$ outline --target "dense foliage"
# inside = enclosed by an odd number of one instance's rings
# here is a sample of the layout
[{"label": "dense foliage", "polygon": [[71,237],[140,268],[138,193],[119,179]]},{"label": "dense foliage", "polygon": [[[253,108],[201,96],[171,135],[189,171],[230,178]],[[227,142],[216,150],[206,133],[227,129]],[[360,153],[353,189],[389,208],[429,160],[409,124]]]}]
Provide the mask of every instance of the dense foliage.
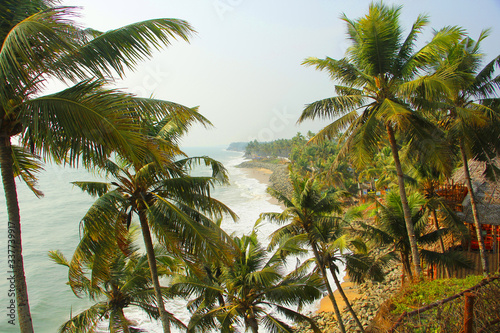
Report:
[{"label": "dense foliage", "polygon": [[[328,118],[334,121],[319,132],[266,142],[234,143],[229,149],[245,150],[246,156],[288,166],[293,192],[289,195],[273,189],[268,190],[285,208],[277,213],[261,213],[261,218],[281,225],[271,236],[269,249],[262,247],[255,232],[240,237],[226,234],[220,227],[222,216],[237,217],[231,209],[211,196],[212,187],[229,182],[224,166],[209,157],[185,157],[178,142],[193,124],[212,125],[196,109],[163,100],[141,98],[109,87],[115,77],[120,77],[138,61],[152,56],[153,50],[170,44],[173,39],[188,40],[193,30],[187,22],[174,19],[149,20],[104,33],[90,29],[83,30],[73,22],[75,8],[55,7],[53,1],[2,1],[0,32],[3,43],[0,53],[0,161],[10,223],[14,225],[16,295],[21,332],[33,332],[23,265],[19,208],[14,177],[20,176],[39,197],[43,193],[35,187],[41,159],[98,169],[109,177],[103,182],[73,182],[97,199],[81,221],[81,239],[69,261],[56,251],[51,254],[53,260],[69,268],[69,284],[76,296],[87,296],[96,304],[69,319],[60,330],[91,333],[103,318],[109,318],[109,331],[136,331],[122,310],[137,305],[153,318],[161,320],[164,333],[170,332],[171,323],[184,328],[163,306],[171,292],[190,298],[188,308],[193,315],[186,327],[190,333],[215,329],[225,332],[236,332],[242,327],[255,333],[263,326],[271,332],[293,332],[292,322],[308,322],[315,332],[319,331],[312,320],[299,312],[303,306],[319,298],[325,288],[333,304],[340,330],[346,332],[328,275],[332,277],[360,331],[364,328],[343,292],[338,276],[343,265],[354,282],[383,279],[383,267],[397,256],[407,277],[422,278],[421,263],[450,267],[470,265],[458,254],[445,249],[442,237],[452,233],[460,239],[464,227],[434,189],[449,178],[454,168],[461,165],[466,176],[481,252],[483,271],[488,272],[468,165],[469,157],[488,162],[487,176],[497,177],[499,171],[491,162],[500,152],[499,76],[495,76],[500,56],[482,67],[479,46],[488,34],[484,31],[475,42],[458,26],[436,30],[430,40],[418,48],[417,38],[429,21],[421,14],[406,35],[400,21],[401,7],[372,3],[366,16],[353,20],[342,15],[351,45],[342,59],[305,59],[304,64],[328,73],[335,82],[335,96],[308,104],[298,120]],[[43,95],[46,83],[53,78],[72,82],[72,86],[54,94]],[[147,255],[141,254],[131,241],[131,233],[140,226]],[[286,261],[296,254],[307,258],[291,272],[286,272]],[[200,163],[212,170],[211,176],[192,177],[191,170]],[[428,297],[420,289],[410,294],[409,299]],[[173,285],[161,285],[159,277],[169,275]],[[20,147],[12,145],[19,137]]]}]

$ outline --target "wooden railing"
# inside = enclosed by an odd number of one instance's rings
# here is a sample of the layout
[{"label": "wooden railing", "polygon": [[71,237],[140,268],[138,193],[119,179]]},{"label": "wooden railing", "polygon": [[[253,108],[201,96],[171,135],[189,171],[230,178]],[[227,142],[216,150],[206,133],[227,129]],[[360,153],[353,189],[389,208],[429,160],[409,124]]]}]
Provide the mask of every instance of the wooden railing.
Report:
[{"label": "wooden railing", "polygon": [[499,332],[500,328],[500,284],[498,275],[483,280],[475,286],[449,297],[430,304],[410,312],[404,312],[387,332],[394,333],[433,332],[452,333],[468,333]]}]

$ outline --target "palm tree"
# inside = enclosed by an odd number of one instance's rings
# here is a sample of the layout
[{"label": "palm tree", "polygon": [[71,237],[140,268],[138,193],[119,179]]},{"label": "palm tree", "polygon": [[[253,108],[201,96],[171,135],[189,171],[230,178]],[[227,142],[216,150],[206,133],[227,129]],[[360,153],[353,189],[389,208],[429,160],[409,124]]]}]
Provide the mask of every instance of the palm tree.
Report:
[{"label": "palm tree", "polygon": [[[340,310],[336,301],[327,274],[328,268],[334,279],[336,286],[344,300],[347,307],[359,328],[364,331],[363,327],[345,294],[337,276],[339,272],[339,262],[347,260],[350,264],[347,270],[359,281],[364,279],[363,272],[364,268],[371,269],[374,273],[379,272],[379,265],[375,261],[370,265],[360,266],[361,261],[354,259],[359,257],[361,253],[348,254],[343,252],[356,242],[351,242],[345,234],[347,222],[350,218],[344,219],[334,213],[341,214],[341,204],[339,198],[340,192],[330,192],[320,193],[317,182],[312,178],[304,180],[292,174],[291,178],[294,191],[291,200],[279,192],[270,188],[269,193],[276,198],[286,207],[282,213],[262,213],[260,218],[281,224],[285,224],[271,235],[270,248],[282,244],[299,242],[295,245],[307,245],[313,252],[317,268],[321,274],[336,315],[341,331],[345,333],[345,328],[341,317]],[[288,254],[294,254],[295,251],[288,251]],[[350,250],[357,250],[351,246]],[[365,255],[365,259],[370,257]]]},{"label": "palm tree", "polygon": [[[138,248],[132,244],[138,233],[137,229],[133,229],[120,247],[115,242],[113,252],[94,256],[90,261],[72,260],[71,264],[59,251],[52,251],[48,254],[54,262],[69,268],[69,284],[76,296],[81,297],[87,296],[95,303],[85,310],[73,316],[59,328],[59,332],[94,332],[98,324],[105,318],[109,318],[109,332],[117,332],[121,329],[123,333],[143,331],[132,326],[132,322],[125,317],[124,310],[129,307],[138,307],[150,317],[158,319],[158,309],[154,306],[155,296],[151,276],[148,265],[147,255],[141,254]],[[179,261],[166,253],[165,248],[155,247],[157,270],[159,276],[172,276],[181,266]],[[180,328],[185,328],[184,324],[168,313],[170,319]],[[105,265],[98,263],[103,259],[109,264]],[[162,288],[164,296],[168,294],[166,288]],[[106,258],[99,257],[106,254]]]},{"label": "palm tree", "polygon": [[[83,219],[83,229],[88,233],[88,237],[83,238],[75,253],[74,260],[82,258],[90,258],[97,253],[107,250],[116,243],[115,239],[121,235],[130,226],[134,213],[138,216],[147,253],[152,278],[164,331],[169,332],[169,320],[164,307],[160,286],[156,270],[156,263],[151,234],[151,230],[160,243],[173,255],[182,259],[194,268],[199,256],[203,254],[208,258],[220,257],[224,250],[225,235],[219,227],[213,223],[210,217],[219,217],[227,213],[236,220],[236,215],[226,206],[210,196],[210,190],[215,184],[227,182],[225,170],[221,164],[207,157],[197,158],[192,157],[174,161],[161,165],[154,161],[140,166],[137,163],[133,166],[124,161],[120,164],[108,160],[105,169],[113,179],[109,182],[74,182],[74,184],[90,194],[99,196]],[[209,177],[192,177],[187,174],[190,168],[201,162],[212,167],[214,174]]]},{"label": "palm tree", "polygon": [[[467,236],[468,232],[463,223],[456,215],[452,207],[449,206],[445,198],[439,195],[438,190],[445,180],[444,175],[437,170],[428,165],[422,164],[413,165],[409,173],[412,177],[413,184],[416,191],[422,193],[426,201],[422,208],[428,212],[432,218],[436,230],[440,229],[440,222],[460,238],[463,238]],[[439,236],[439,243],[442,254],[446,251],[445,245],[442,236]],[[446,266],[446,273],[449,278],[450,275],[449,270]]]},{"label": "palm tree", "polygon": [[[403,265],[403,269],[406,276],[413,280],[410,261],[411,257],[411,250],[402,206],[400,197],[394,192],[388,192],[383,203],[377,203],[375,225],[360,223],[365,237],[376,245],[391,245],[393,253],[398,254]],[[471,263],[459,253],[452,251],[441,252],[423,248],[427,245],[432,245],[438,242],[441,236],[449,234],[457,229],[444,227],[433,231],[428,231],[428,219],[430,211],[425,209],[427,199],[421,194],[417,192],[408,195],[408,201],[411,212],[412,222],[415,227],[417,243],[419,247],[419,254],[423,261],[430,264],[434,264],[449,268],[460,267],[470,268]],[[452,224],[451,220],[448,224]]]},{"label": "palm tree", "polygon": [[331,217],[332,212],[340,212],[340,203],[334,196],[330,195],[322,197],[318,191],[314,189],[315,181],[311,178],[305,181],[293,174],[289,174],[293,187],[292,198],[290,199],[283,194],[269,187],[268,192],[282,203],[286,207],[282,213],[262,213],[260,218],[269,220],[278,223],[289,223],[274,232],[269,246],[273,247],[291,236],[306,235],[313,251],[317,266],[322,276],[335,312],[336,317],[342,332],[346,331],[340,314],[340,310],[336,301],[333,295],[333,291],[327,279],[326,264],[321,259],[316,240],[310,236],[316,220],[321,218],[336,219],[335,217]]},{"label": "palm tree", "polygon": [[[66,162],[76,166],[80,160],[84,165],[107,158],[113,149],[140,159],[151,147],[140,133],[140,125],[137,115],[143,112],[166,113],[164,104],[151,101],[135,100],[128,94],[105,88],[106,79],[116,75],[123,76],[126,69],[133,69],[138,61],[150,57],[153,50],[168,44],[177,37],[186,40],[193,31],[187,22],[173,19],[161,19],[145,21],[103,33],[93,30],[82,30],[76,27],[71,20],[75,9],[67,7],[52,7],[52,0],[4,0],[0,5],[1,16],[0,29],[2,44],[0,52],[0,164],[9,221],[14,237],[11,242],[15,258],[14,270],[16,289],[16,299],[21,333],[33,331],[23,264],[20,216],[13,166],[11,137],[19,137],[24,147],[44,158],[52,157],[56,162]],[[72,87],[55,94],[43,96],[43,90],[47,82],[53,79],[85,80]]]},{"label": "palm tree", "polygon": [[348,50],[345,58],[337,60],[328,57],[324,59],[310,58],[306,59],[303,64],[327,71],[332,79],[337,80],[341,85],[335,85],[337,96],[311,103],[304,110],[298,122],[319,117],[324,118],[338,118],[324,128],[315,137],[315,141],[333,138],[344,130],[343,138],[345,142],[339,158],[349,152],[356,165],[364,165],[369,162],[381,143],[387,142],[390,146],[396,169],[400,196],[403,204],[414,267],[417,277],[422,274],[414,230],[408,205],[404,183],[404,176],[399,156],[398,137],[410,144],[415,157],[424,158],[446,170],[451,165],[447,158],[449,154],[443,151],[443,146],[432,141],[440,138],[440,132],[411,108],[411,98],[417,90],[424,90],[430,94],[444,89],[451,73],[444,71],[422,77],[417,76],[430,65],[432,60],[440,56],[446,48],[461,36],[461,30],[453,27],[444,28],[436,33],[433,39],[415,52],[417,36],[428,22],[427,16],[420,15],[413,25],[407,37],[403,37],[399,16],[401,7],[387,6],[382,3],[372,4],[366,16],[353,21],[344,15],[342,19],[346,22],[348,35],[352,45]]},{"label": "palm tree", "polygon": [[[494,70],[500,66],[500,56],[496,57],[482,68],[481,65],[484,56],[480,53],[480,44],[488,35],[488,31],[483,31],[476,42],[468,36],[449,48],[448,53],[437,65],[437,71],[451,68],[459,74],[456,84],[452,85],[449,93],[444,95],[434,107],[438,107],[441,112],[436,115],[438,124],[444,128],[450,141],[458,146],[467,188],[470,196],[470,200],[479,247],[483,274],[488,275],[488,270],[483,237],[481,231],[481,224],[478,213],[475,197],[468,166],[468,162],[470,158],[484,159],[491,163],[491,156],[496,156],[500,151],[498,144],[498,123],[500,116],[496,94],[499,84],[500,76],[494,76]],[[496,135],[491,136],[491,128]]]},{"label": "palm tree", "polygon": [[203,279],[196,275],[181,276],[174,281],[172,292],[182,294],[188,297],[195,295],[198,297],[192,302],[197,306],[188,326],[188,332],[205,332],[211,329],[219,329],[223,333],[237,332],[237,326],[242,323],[246,330],[250,329],[252,333],[257,333],[260,325],[264,325],[270,332],[294,332],[293,328],[274,314],[276,312],[295,322],[309,322],[314,332],[320,332],[311,319],[290,308],[290,306],[297,305],[299,310],[305,305],[321,297],[321,280],[315,274],[307,274],[303,271],[288,274],[284,275],[284,262],[275,255],[270,256],[268,252],[259,244],[255,229],[250,236],[233,237],[233,252],[234,260],[210,269],[209,273]]},{"label": "palm tree", "polygon": [[[374,190],[382,190],[388,188],[393,188],[397,187],[397,176],[390,147],[387,146],[380,149],[374,157],[372,162],[361,169],[359,175],[360,181],[369,182]],[[405,181],[408,181],[408,179],[405,174]]]}]

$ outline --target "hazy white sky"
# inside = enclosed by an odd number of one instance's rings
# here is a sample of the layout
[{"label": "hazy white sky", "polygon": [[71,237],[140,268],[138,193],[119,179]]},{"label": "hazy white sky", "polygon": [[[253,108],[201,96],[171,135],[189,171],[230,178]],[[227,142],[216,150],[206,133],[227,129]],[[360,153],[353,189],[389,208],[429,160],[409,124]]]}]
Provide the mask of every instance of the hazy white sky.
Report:
[{"label": "hazy white sky", "polygon": [[[128,74],[125,80],[116,82],[116,86],[142,96],[164,99],[190,106],[200,106],[200,112],[214,124],[214,128],[207,130],[202,127],[194,127],[183,141],[183,146],[204,146],[224,144],[234,141],[268,141],[280,138],[290,138],[297,132],[318,131],[328,122],[322,121],[309,121],[297,127],[296,122],[305,104],[333,95],[333,84],[326,74],[300,65],[304,59],[311,56],[322,58],[328,56],[337,59],[342,58],[348,44],[345,38],[345,26],[339,18],[342,12],[354,19],[366,14],[370,0],[275,0],[271,1],[255,0],[85,0],[63,0],[61,4],[82,6],[80,21],[83,25],[104,31],[146,19],[165,17],[185,19],[198,31],[190,43],[178,42],[159,53],[151,60],[143,62],[135,72]],[[431,31],[449,25],[459,25],[465,28],[474,39],[482,29],[491,28],[493,33],[483,43],[483,49],[489,60],[500,53],[500,0],[410,0],[406,1],[385,1],[403,5],[401,20],[408,29],[421,12],[430,15],[430,23],[420,41],[429,40]]]}]

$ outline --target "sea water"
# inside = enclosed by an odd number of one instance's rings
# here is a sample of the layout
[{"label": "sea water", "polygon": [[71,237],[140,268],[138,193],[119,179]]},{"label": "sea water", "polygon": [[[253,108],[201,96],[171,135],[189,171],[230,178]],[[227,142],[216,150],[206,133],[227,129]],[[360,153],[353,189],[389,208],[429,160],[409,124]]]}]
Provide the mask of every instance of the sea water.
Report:
[{"label": "sea water", "polygon": [[[91,304],[89,300],[76,298],[67,284],[67,268],[53,263],[48,256],[49,250],[60,250],[67,258],[71,257],[79,240],[79,222],[95,199],[73,186],[72,181],[95,180],[97,176],[90,174],[83,169],[65,168],[54,165],[47,165],[45,169],[39,176],[39,188],[43,191],[45,196],[39,199],[34,196],[23,182],[18,182],[17,186],[21,215],[24,263],[27,281],[31,311],[36,332],[44,333],[55,332],[62,323],[69,319],[71,313],[76,314]],[[266,192],[267,185],[249,176],[236,166],[245,160],[241,152],[227,151],[224,146],[210,147],[184,148],[188,156],[208,156],[222,162],[228,171],[230,181],[229,185],[216,187],[211,195],[230,207],[239,217],[237,223],[227,218],[223,220],[222,227],[228,234],[243,235],[251,232],[261,212],[281,212],[280,207],[269,202],[270,196]],[[7,216],[3,188],[0,187],[0,280],[0,329],[2,333],[19,332],[17,313],[15,326],[9,324],[7,314],[10,299],[8,295],[7,236]],[[138,309],[129,308],[125,311],[127,317],[137,322],[139,326],[149,332],[162,332],[159,322],[152,321]],[[185,308],[185,300],[178,299],[166,304],[167,310],[172,312],[183,322],[187,323],[190,315]],[[268,237],[278,226],[265,221],[258,228],[259,239],[264,245],[268,243]]]}]

